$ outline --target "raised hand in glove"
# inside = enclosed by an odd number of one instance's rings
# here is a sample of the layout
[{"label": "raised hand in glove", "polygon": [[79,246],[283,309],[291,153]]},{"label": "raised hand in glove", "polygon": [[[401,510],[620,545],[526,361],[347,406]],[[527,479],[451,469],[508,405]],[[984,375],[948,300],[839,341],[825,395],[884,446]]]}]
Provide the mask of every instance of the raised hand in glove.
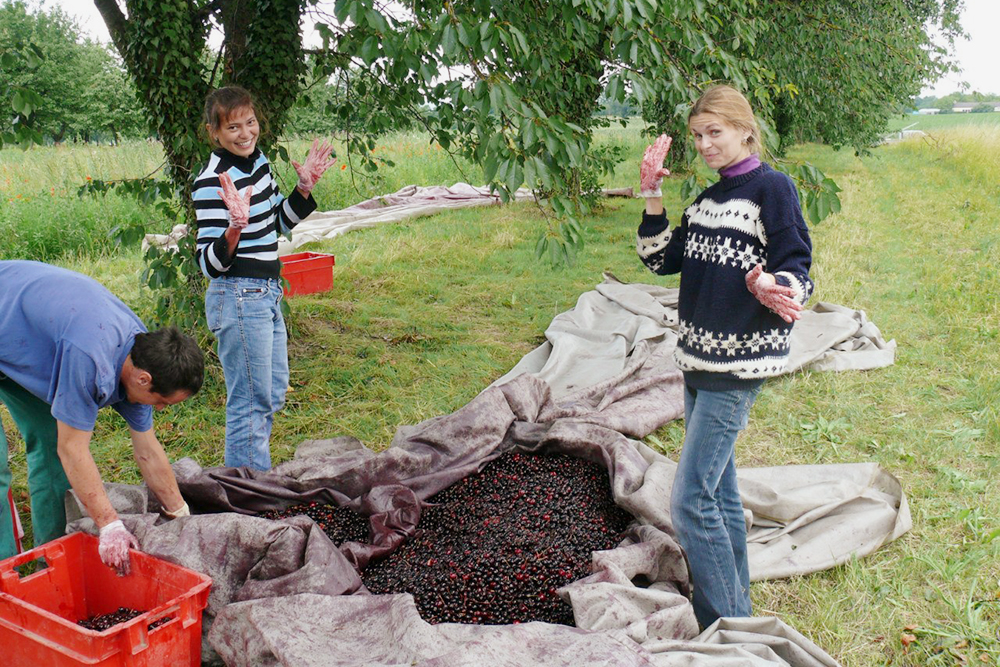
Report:
[{"label": "raised hand in glove", "polygon": [[230,227],[241,230],[247,227],[249,220],[250,203],[252,194],[252,187],[248,186],[241,196],[238,192],[232,179],[227,172],[223,172],[219,174],[221,189],[216,191],[230,212]]},{"label": "raised hand in glove", "polygon": [[795,289],[778,284],[772,274],[763,271],[762,265],[758,265],[745,276],[746,285],[748,289],[760,303],[789,323],[801,318],[802,305],[795,298]]},{"label": "raised hand in glove", "polygon": [[302,164],[292,161],[293,166],[299,178],[297,187],[304,196],[308,196],[311,191],[327,169],[335,163],[335,159],[331,158],[333,154],[333,147],[324,139],[322,145],[317,138],[313,143],[307,155],[306,162]]},{"label": "raised hand in glove", "polygon": [[647,146],[640,165],[640,180],[641,196],[646,198],[655,197],[663,197],[660,188],[663,177],[668,176],[670,172],[663,167],[666,156],[672,143],[672,138],[665,134],[661,134],[652,145]]},{"label": "raised hand in glove", "polygon": [[125,527],[120,519],[107,524],[99,530],[99,554],[102,562],[111,567],[115,568],[120,577],[126,575],[130,572],[129,548],[138,549],[139,545],[137,540]]}]

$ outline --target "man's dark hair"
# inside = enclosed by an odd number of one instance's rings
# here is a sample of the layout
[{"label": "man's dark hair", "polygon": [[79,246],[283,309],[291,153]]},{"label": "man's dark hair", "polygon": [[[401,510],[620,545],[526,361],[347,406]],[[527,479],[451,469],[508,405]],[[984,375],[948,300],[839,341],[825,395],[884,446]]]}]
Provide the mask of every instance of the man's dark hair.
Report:
[{"label": "man's dark hair", "polygon": [[149,373],[152,379],[150,390],[163,396],[169,396],[179,390],[186,390],[193,396],[202,386],[204,370],[204,355],[194,339],[184,334],[176,326],[169,326],[150,333],[137,334],[131,353],[131,358],[134,366]]}]

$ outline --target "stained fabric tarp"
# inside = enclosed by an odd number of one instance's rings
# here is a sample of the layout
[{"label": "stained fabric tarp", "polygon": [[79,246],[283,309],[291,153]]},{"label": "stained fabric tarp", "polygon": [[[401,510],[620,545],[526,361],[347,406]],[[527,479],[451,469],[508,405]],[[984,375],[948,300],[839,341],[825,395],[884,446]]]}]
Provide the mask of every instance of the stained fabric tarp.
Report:
[{"label": "stained fabric tarp", "polygon": [[[827,655],[776,619],[725,619],[736,624],[708,630],[699,637],[689,601],[686,564],[671,532],[668,502],[675,464],[636,440],[682,414],[681,375],[672,362],[673,336],[661,288],[607,282],[578,301],[571,318],[583,318],[593,354],[578,362],[594,373],[525,374],[488,388],[457,412],[399,429],[390,448],[375,454],[353,438],[307,441],[292,460],[264,473],[228,468],[203,469],[188,458],[174,465],[184,496],[198,516],[158,523],[155,502],[134,488],[115,488],[113,500],[145,551],[212,576],[215,582],[205,614],[206,660],[224,659],[227,664],[359,664],[341,656],[384,656],[384,664],[459,665],[469,655],[499,664],[764,664],[835,665]],[[538,623],[511,626],[428,625],[419,620],[410,596],[368,596],[355,570],[370,558],[390,552],[415,528],[422,501],[509,450],[572,454],[606,466],[616,501],[637,518],[620,548],[594,554],[593,574],[558,591],[573,606],[577,629]],[[740,471],[740,484],[751,525],[751,571],[756,579],[817,571],[873,550],[910,527],[905,498],[897,481],[877,466],[809,466]],[[339,549],[306,517],[273,522],[247,514],[313,500],[349,505],[371,517],[371,544],[348,543]],[[548,334],[556,359],[569,337]],[[696,654],[700,663],[683,662],[685,654]],[[352,627],[339,633],[329,629],[339,623]]]},{"label": "stained fabric tarp", "polygon": [[[501,203],[500,197],[485,186],[474,186],[460,182],[450,186],[425,186],[408,185],[393,193],[372,198],[340,210],[316,211],[297,225],[290,238],[280,237],[278,243],[278,255],[284,255],[291,253],[304,244],[332,238],[348,232],[381,224],[430,215],[446,210],[487,205],[497,205]],[[187,233],[187,225],[175,225],[170,234],[146,234],[143,241],[143,251],[152,246],[162,248],[176,248],[177,244]],[[520,201],[534,198],[529,190],[522,188],[515,193],[515,199]]]},{"label": "stained fabric tarp", "polygon": [[835,667],[838,663],[815,644],[774,617],[722,619],[701,634],[688,640],[658,639],[639,645],[620,630],[586,631],[575,628],[538,623],[503,626],[483,626],[452,624],[430,625],[420,619],[409,595],[334,597],[306,594],[228,605],[210,636],[228,663],[263,665],[295,665],[301,667],[392,667],[413,665],[420,667],[522,667],[532,665],[643,667]]}]

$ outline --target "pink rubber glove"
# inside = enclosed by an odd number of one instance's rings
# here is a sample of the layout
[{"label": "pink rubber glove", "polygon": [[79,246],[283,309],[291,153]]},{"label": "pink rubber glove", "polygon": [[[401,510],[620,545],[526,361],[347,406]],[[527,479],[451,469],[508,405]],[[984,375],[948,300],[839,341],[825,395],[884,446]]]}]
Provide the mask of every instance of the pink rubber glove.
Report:
[{"label": "pink rubber glove", "polygon": [[225,171],[218,175],[222,189],[216,191],[230,212],[230,226],[241,230],[247,227],[249,220],[249,212],[252,193],[252,186],[248,186],[241,196],[237,190],[231,177]]},{"label": "pink rubber glove", "polygon": [[661,197],[661,184],[663,177],[668,176],[670,172],[662,166],[672,143],[672,138],[665,134],[661,134],[652,145],[647,146],[640,167],[640,184],[642,197]]},{"label": "pink rubber glove", "polygon": [[308,195],[327,169],[335,163],[335,159],[329,159],[334,149],[324,138],[322,145],[317,138],[309,150],[305,163],[300,164],[292,160],[293,166],[299,178],[297,188],[301,190],[303,194]]},{"label": "pink rubber glove", "polygon": [[99,540],[99,554],[102,562],[111,567],[115,568],[119,576],[127,575],[130,571],[129,548],[138,549],[139,545],[137,540],[125,527],[120,519],[107,524],[100,529]]},{"label": "pink rubber glove", "polygon": [[758,265],[747,274],[745,278],[748,289],[760,303],[789,323],[801,318],[802,305],[794,299],[795,292],[793,288],[778,284],[772,274],[764,272],[762,265]]}]

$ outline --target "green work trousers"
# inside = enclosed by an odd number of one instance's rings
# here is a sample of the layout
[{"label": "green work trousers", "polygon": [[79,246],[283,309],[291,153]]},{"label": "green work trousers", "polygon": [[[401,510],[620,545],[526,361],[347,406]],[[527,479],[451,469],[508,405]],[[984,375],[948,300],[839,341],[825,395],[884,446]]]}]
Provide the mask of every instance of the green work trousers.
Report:
[{"label": "green work trousers", "polygon": [[[35,547],[65,534],[66,521],[64,497],[70,486],[57,453],[57,424],[51,413],[51,407],[8,378],[0,374],[0,401],[5,404],[25,442],[28,474],[28,485],[31,503],[31,521]],[[0,505],[0,560],[16,554],[13,521],[6,498],[12,477],[9,464],[7,441],[0,427],[0,497],[3,501]]]}]

